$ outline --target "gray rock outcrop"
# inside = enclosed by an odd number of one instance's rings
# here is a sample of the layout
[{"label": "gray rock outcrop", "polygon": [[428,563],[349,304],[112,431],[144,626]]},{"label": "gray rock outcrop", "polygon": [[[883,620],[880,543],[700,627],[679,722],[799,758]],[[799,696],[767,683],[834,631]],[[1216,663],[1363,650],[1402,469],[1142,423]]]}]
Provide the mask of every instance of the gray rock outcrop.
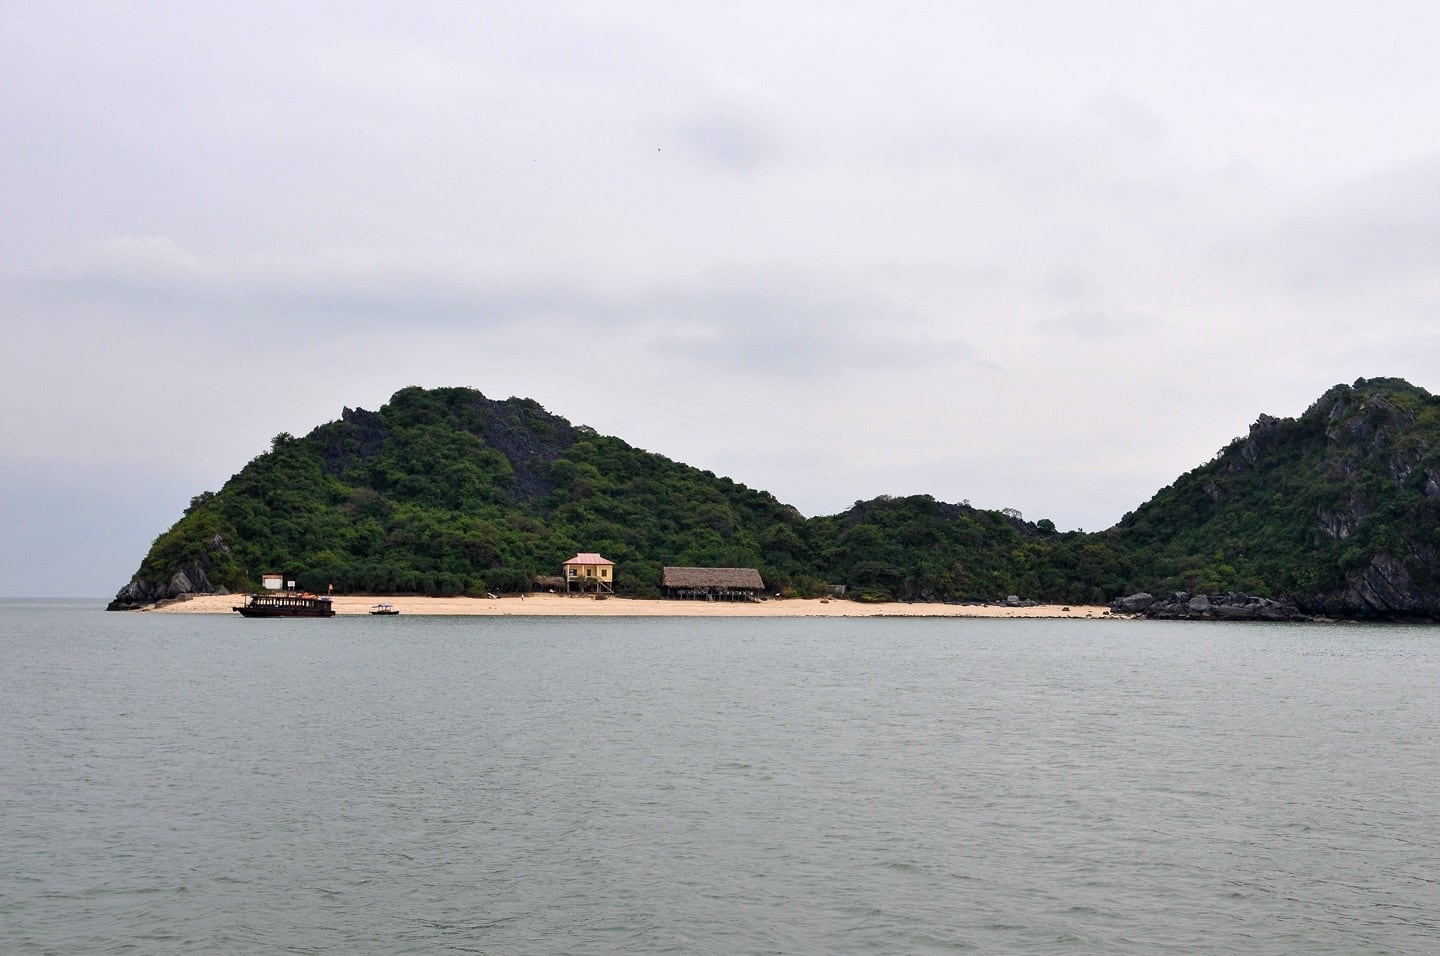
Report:
[{"label": "gray rock outcrop", "polygon": [[1336,617],[1385,620],[1400,619],[1440,620],[1440,596],[1436,592],[1432,569],[1437,565],[1437,555],[1431,547],[1417,547],[1406,560],[1386,552],[1375,554],[1364,568],[1347,576],[1345,589],[1305,598],[1304,609],[1314,614]]},{"label": "gray rock outcrop", "polygon": [[107,610],[135,610],[166,601],[186,598],[196,594],[225,593],[223,589],[218,589],[212,586],[204,569],[198,561],[191,561],[177,569],[167,582],[149,582],[135,578],[121,588],[112,602],[107,606]]},{"label": "gray rock outcrop", "polygon": [[1112,612],[1121,614],[1132,615],[1143,614],[1156,600],[1155,596],[1146,592],[1140,592],[1116,600],[1111,606]]},{"label": "gray rock outcrop", "polygon": [[1112,613],[1141,616],[1152,619],[1169,620],[1278,621],[1303,621],[1311,618],[1293,603],[1236,592],[1193,595],[1187,592],[1176,592],[1168,598],[1157,598],[1147,593],[1135,594],[1118,599],[1111,604]]}]

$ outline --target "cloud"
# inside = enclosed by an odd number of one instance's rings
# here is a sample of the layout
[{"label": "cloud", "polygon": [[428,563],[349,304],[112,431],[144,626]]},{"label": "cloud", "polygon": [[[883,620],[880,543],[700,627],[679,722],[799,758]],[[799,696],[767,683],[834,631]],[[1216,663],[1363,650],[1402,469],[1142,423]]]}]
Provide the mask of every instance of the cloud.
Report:
[{"label": "cloud", "polygon": [[[1047,513],[1059,523],[1103,527],[1266,413],[1296,414],[1332,383],[1389,374],[1436,386],[1440,169],[1428,117],[1440,88],[1430,47],[1440,13],[1414,5],[1073,7],[1029,0],[978,7],[923,1],[897,8],[748,2],[722,8],[632,0],[593,6],[351,3],[345,12],[262,1],[245,5],[13,6],[0,21],[0,178],[0,322],[9,344],[0,381],[3,462],[84,474],[184,473],[213,488],[281,431],[302,432],[348,405],[376,406],[402,385],[474,385],[489,394],[530,396],[562,415],[774,492],[815,514],[870,494],[924,492]],[[721,404],[754,425],[731,434],[694,426]]]},{"label": "cloud", "polygon": [[1323,293],[1340,289],[1364,289],[1405,280],[1433,280],[1440,257],[1440,157],[1429,157],[1420,162],[1381,171],[1348,183],[1305,204],[1282,224],[1278,239],[1288,251],[1290,281],[1297,289]]},{"label": "cloud", "polygon": [[566,311],[586,297],[567,276],[500,276],[483,264],[433,258],[421,262],[358,251],[328,251],[306,256],[201,255],[164,236],[119,236],[93,242],[70,262],[11,273],[10,283],[17,297],[55,298],[152,317],[182,313],[201,319],[197,333],[207,324],[231,325],[237,317],[284,316],[289,327],[319,333],[328,327],[389,323],[401,320],[419,324],[508,324]]},{"label": "cloud", "polygon": [[941,363],[977,361],[974,350],[963,340],[928,329],[921,317],[863,285],[837,276],[780,270],[724,270],[690,284],[664,289],[646,309],[656,316],[653,340],[660,353],[735,374],[814,377],[848,371],[913,368]]},{"label": "cloud", "polygon": [[285,317],[275,325],[290,334],[320,336],[339,329],[384,328],[403,321],[411,330],[456,328],[500,334],[563,335],[599,327],[608,339],[627,337],[654,348],[658,356],[712,364],[712,373],[803,374],[820,366],[901,368],[954,360],[977,361],[974,349],[950,330],[932,330],[914,309],[853,278],[802,269],[715,269],[705,275],[650,284],[601,284],[579,275],[494,275],[456,263],[385,263],[363,256],[327,256],[306,260],[222,260],[198,256],[167,237],[125,236],[97,242],[70,267],[16,283],[37,298],[58,296],[88,302],[103,313],[118,309],[143,316],[186,315],[201,320],[191,334],[204,334],[205,325],[233,328],[237,319]]},{"label": "cloud", "polygon": [[1037,331],[1046,334],[1054,334],[1093,341],[1114,338],[1139,325],[1135,320],[1117,318],[1103,311],[1078,310],[1038,321],[1034,326]]},{"label": "cloud", "polygon": [[692,111],[673,125],[671,136],[679,150],[704,164],[714,166],[737,175],[751,175],[781,160],[785,145],[780,122],[758,106],[735,98]]}]

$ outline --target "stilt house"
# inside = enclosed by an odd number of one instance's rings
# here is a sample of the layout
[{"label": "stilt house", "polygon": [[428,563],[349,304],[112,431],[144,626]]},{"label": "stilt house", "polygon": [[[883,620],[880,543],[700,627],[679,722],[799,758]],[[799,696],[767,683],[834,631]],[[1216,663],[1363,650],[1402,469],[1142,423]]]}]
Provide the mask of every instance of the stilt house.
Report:
[{"label": "stilt house", "polygon": [[764,590],[764,584],[758,570],[747,568],[664,567],[662,571],[662,591],[666,597],[680,599],[742,601],[755,600]]},{"label": "stilt house", "polygon": [[573,591],[603,593],[613,593],[614,573],[614,563],[596,553],[580,552],[564,563],[562,572],[567,592]]}]

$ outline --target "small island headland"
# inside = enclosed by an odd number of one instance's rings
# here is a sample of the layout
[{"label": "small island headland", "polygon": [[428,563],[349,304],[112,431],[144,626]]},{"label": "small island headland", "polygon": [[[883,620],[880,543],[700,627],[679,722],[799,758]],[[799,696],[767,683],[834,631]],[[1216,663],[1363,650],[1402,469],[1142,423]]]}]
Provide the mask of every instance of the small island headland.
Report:
[{"label": "small island headland", "polygon": [[[284,432],[216,492],[202,492],[152,547],[108,609],[139,610],[194,596],[178,610],[199,611],[213,603],[202,595],[248,592],[282,577],[289,587],[404,603],[400,614],[590,614],[648,616],[1124,617],[1203,621],[1440,621],[1440,547],[1433,532],[1440,520],[1440,398],[1402,379],[1364,379],[1330,388],[1297,418],[1260,417],[1249,430],[1102,532],[1061,531],[1050,518],[1028,522],[1017,509],[986,510],[921,494],[861,499],[841,514],[806,517],[773,495],[644,450],[549,413],[533,399],[491,400],[472,388],[402,388],[377,412],[349,408],[300,439]],[[768,595],[754,606],[686,604],[699,591]],[[542,596],[557,579],[562,592],[573,582],[602,585],[608,600]],[[704,571],[716,578],[703,588],[666,580],[671,571]],[[597,557],[595,578],[564,555]],[[234,605],[223,595],[212,604],[227,613]],[[346,600],[338,613],[361,613]]]}]

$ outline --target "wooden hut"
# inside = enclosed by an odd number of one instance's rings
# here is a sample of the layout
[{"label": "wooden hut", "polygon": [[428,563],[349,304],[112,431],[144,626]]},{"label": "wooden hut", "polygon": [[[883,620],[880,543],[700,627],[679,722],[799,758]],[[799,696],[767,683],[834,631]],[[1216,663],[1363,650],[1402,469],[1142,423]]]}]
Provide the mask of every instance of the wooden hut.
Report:
[{"label": "wooden hut", "polygon": [[764,590],[764,584],[758,570],[747,568],[664,567],[662,571],[662,592],[667,598],[698,600],[750,601],[756,599]]}]

